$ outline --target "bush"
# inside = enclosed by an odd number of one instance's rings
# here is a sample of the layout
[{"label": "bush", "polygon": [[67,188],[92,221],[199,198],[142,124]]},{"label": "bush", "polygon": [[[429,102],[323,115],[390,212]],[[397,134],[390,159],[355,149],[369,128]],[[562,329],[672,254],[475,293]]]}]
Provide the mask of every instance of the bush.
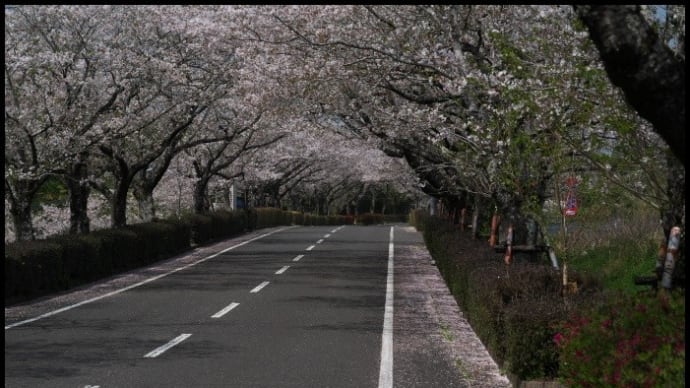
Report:
[{"label": "bush", "polygon": [[245,210],[247,218],[247,227],[249,231],[253,231],[253,230],[257,229],[258,221],[258,213],[256,209],[255,208],[251,208]]},{"label": "bush", "polygon": [[168,219],[164,219],[157,222],[168,224],[172,227],[169,232],[170,238],[170,254],[176,254],[190,249],[191,237],[191,230],[188,223],[181,219],[172,218]]},{"label": "bush", "polygon": [[150,263],[158,259],[169,257],[189,248],[189,234],[183,224],[176,224],[172,222],[148,222],[127,226],[127,230],[133,231],[136,235],[136,244],[140,252],[138,265]]},{"label": "bush", "polygon": [[20,241],[5,245],[5,301],[18,297],[30,297],[39,296],[49,292],[61,289],[66,285],[67,280],[62,259],[62,247],[58,243],[42,240],[35,241]]},{"label": "bush", "polygon": [[634,295],[616,294],[606,302],[586,311],[578,312],[560,327],[561,331],[553,337],[560,350],[560,375],[563,382],[569,386],[636,386],[654,387],[659,386],[684,386],[685,376],[685,307],[684,291],[668,294],[664,292],[657,295],[643,294]]},{"label": "bush", "polygon": [[357,224],[366,225],[383,224],[384,222],[384,218],[382,214],[366,213],[365,213],[358,215],[356,218],[356,222]]},{"label": "bush", "polygon": [[211,219],[210,239],[213,240],[221,239],[231,237],[244,231],[245,226],[240,217],[239,217],[233,212],[222,210],[207,214]]},{"label": "bush", "polygon": [[116,271],[128,270],[135,267],[146,254],[146,252],[142,252],[141,244],[137,239],[136,233],[124,228],[119,229],[105,229],[92,232],[91,235],[99,239],[101,243],[98,256],[107,263],[112,263],[112,268]]},{"label": "bush", "polygon": [[183,219],[190,229],[191,241],[193,244],[198,245],[204,244],[212,239],[212,221],[211,217],[207,215],[192,214],[187,216]]},{"label": "bush", "polygon": [[485,251],[478,247],[484,242],[470,239],[469,235],[458,234],[457,229],[436,217],[431,217],[424,211],[415,211],[410,214],[410,222],[423,233],[425,242],[451,292],[478,336],[485,345],[496,362],[509,372],[521,379],[552,379],[557,376],[559,365],[558,349],[552,342],[559,323],[566,319],[568,309],[575,309],[601,297],[600,284],[586,276],[571,271],[571,280],[577,279],[580,289],[578,294],[568,296],[566,300],[560,295],[561,281],[560,275],[549,266],[515,262],[507,268],[501,258],[486,245]]},{"label": "bush", "polygon": [[62,247],[62,259],[64,264],[64,268],[68,281],[68,287],[73,287],[111,274],[113,269],[111,260],[101,255],[102,249],[102,243],[99,237],[90,234],[88,235],[60,235],[47,239],[58,244]]},{"label": "bush", "polygon": [[505,309],[505,357],[504,366],[522,380],[539,379],[555,379],[558,373],[559,365],[558,350],[553,340],[557,326],[566,316],[563,300],[556,294],[546,294],[539,296],[535,295],[529,298],[516,300]]},{"label": "bush", "polygon": [[302,225],[307,226],[315,225],[314,220],[314,216],[310,214],[304,214],[303,223]]},{"label": "bush", "polygon": [[409,221],[408,219],[408,215],[404,214],[388,214],[383,216],[384,222],[387,223],[405,223]]},{"label": "bush", "polygon": [[257,208],[257,223],[256,227],[261,228],[272,227],[282,225],[287,225],[291,224],[292,220],[291,214],[280,209],[274,208]]},{"label": "bush", "polygon": [[293,211],[292,213],[291,211],[292,219],[291,223],[295,225],[304,225],[305,219],[305,214],[300,212],[297,212]]}]

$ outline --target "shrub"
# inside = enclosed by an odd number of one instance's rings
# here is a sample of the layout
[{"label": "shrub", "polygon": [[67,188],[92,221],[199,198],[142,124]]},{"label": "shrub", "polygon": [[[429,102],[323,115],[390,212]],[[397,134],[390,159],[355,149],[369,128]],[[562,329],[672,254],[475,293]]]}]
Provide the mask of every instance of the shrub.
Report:
[{"label": "shrub", "polygon": [[384,220],[384,218],[382,214],[367,213],[359,214],[356,218],[356,222],[357,224],[366,225],[383,224]]},{"label": "shrub", "polygon": [[166,258],[178,253],[189,248],[189,234],[183,224],[170,222],[157,222],[140,223],[128,226],[126,229],[136,233],[136,245],[140,251],[139,264],[144,264],[149,263],[161,258]]},{"label": "shrub", "polygon": [[303,225],[306,226],[315,225],[314,222],[314,216],[310,214],[304,214]]},{"label": "shrub", "polygon": [[557,377],[559,365],[558,350],[553,340],[557,326],[566,316],[563,300],[556,294],[551,293],[542,295],[533,295],[529,297],[515,300],[505,310],[505,357],[504,366],[522,380],[539,379],[553,379]]},{"label": "shrub", "polygon": [[256,227],[261,228],[272,227],[282,225],[288,225],[292,223],[292,218],[291,214],[280,209],[276,208],[257,208],[257,223]]},{"label": "shrub", "polygon": [[236,225],[237,221],[238,221],[232,212],[221,210],[207,214],[211,220],[210,239],[213,240],[230,237],[238,233],[237,231],[240,227],[240,225]]},{"label": "shrub", "polygon": [[176,254],[190,249],[191,237],[191,230],[188,223],[181,219],[171,218],[158,221],[172,226],[169,232],[171,244],[170,251],[171,254]]},{"label": "shrub", "polygon": [[112,274],[112,262],[108,256],[104,257],[101,255],[102,249],[102,243],[99,237],[90,234],[88,235],[60,235],[47,239],[58,244],[62,247],[62,257],[65,273],[69,282],[68,287],[72,287]]},{"label": "shrub", "polygon": [[685,307],[684,291],[668,294],[664,292],[657,295],[644,294],[628,295],[618,293],[595,308],[577,313],[561,326],[554,339],[560,350],[560,375],[563,382],[569,386],[585,387],[606,385],[631,387],[684,386],[685,376]]},{"label": "shrub", "polygon": [[409,221],[408,219],[408,215],[404,214],[388,214],[383,216],[384,222],[387,223],[405,223]]},{"label": "shrub", "polygon": [[425,242],[449,288],[476,333],[498,364],[521,379],[551,379],[557,375],[559,364],[558,348],[551,342],[559,323],[565,319],[567,309],[576,309],[600,295],[600,284],[584,276],[571,271],[571,279],[578,279],[581,288],[577,295],[570,295],[564,300],[560,295],[560,275],[549,266],[515,262],[509,267],[486,245],[484,253],[478,247],[484,242],[470,239],[469,235],[460,234],[454,227],[436,217],[430,217],[426,212],[416,211],[411,213],[410,220],[423,234]]},{"label": "shrub", "polygon": [[247,217],[247,229],[251,231],[256,229],[257,228],[258,220],[258,213],[256,209],[255,208],[251,208],[245,210]]},{"label": "shrub", "polygon": [[42,240],[34,241],[20,241],[5,245],[5,296],[6,300],[18,297],[31,297],[40,295],[63,288],[67,282],[62,259],[62,247],[55,242]]},{"label": "shrub", "polygon": [[204,244],[212,239],[212,221],[211,217],[207,215],[192,214],[184,217],[184,221],[188,226],[190,230],[191,242],[196,245]]},{"label": "shrub", "polygon": [[292,219],[291,223],[295,225],[304,225],[305,216],[304,213],[293,211],[292,213],[291,211]]},{"label": "shrub", "polygon": [[136,267],[146,252],[142,252],[141,243],[138,242],[136,233],[125,228],[118,228],[116,229],[103,229],[92,232],[92,235],[100,240],[100,251],[98,256],[107,263],[112,263],[113,269],[117,271],[130,269]]}]

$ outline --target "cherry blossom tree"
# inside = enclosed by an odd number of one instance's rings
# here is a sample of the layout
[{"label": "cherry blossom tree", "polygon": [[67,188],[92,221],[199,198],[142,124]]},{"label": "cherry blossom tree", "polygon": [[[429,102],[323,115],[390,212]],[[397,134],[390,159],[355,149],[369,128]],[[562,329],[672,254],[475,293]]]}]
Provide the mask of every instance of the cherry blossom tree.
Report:
[{"label": "cherry blossom tree", "polygon": [[85,216],[86,200],[88,193],[86,161],[93,146],[102,133],[97,124],[113,106],[114,102],[123,90],[110,73],[102,67],[103,58],[98,58],[95,53],[104,50],[108,46],[101,23],[107,10],[102,7],[79,7],[72,9],[54,6],[20,6],[6,10],[5,61],[6,107],[5,111],[6,147],[5,187],[19,240],[33,238],[30,207],[34,194],[50,174],[63,176],[70,191],[70,206],[72,210],[71,230],[85,232],[89,229],[88,220]]},{"label": "cherry blossom tree", "polygon": [[[204,8],[172,7],[124,7],[113,24],[118,26],[118,32],[114,46],[119,50],[118,75],[126,86],[126,91],[116,104],[117,109],[108,125],[110,135],[101,141],[98,147],[106,162],[114,184],[111,189],[103,180],[94,185],[112,201],[112,226],[123,226],[126,222],[126,201],[131,186],[136,179],[135,190],[145,220],[153,216],[152,193],[175,155],[185,149],[202,143],[223,140],[212,136],[198,135],[204,131],[201,115],[214,103],[227,94],[233,82],[230,66],[234,63],[232,49],[214,35],[207,34],[211,21],[207,14],[214,11]],[[191,128],[196,130],[194,135],[188,135]]]},{"label": "cherry blossom tree", "polygon": [[[396,7],[380,6],[304,7],[269,8],[266,13],[285,28],[282,36],[274,25],[265,32],[257,32],[257,40],[292,49],[296,53],[315,58],[316,67],[302,76],[318,86],[308,96],[316,110],[340,117],[352,131],[377,136],[392,155],[405,155],[424,170],[450,198],[456,198],[464,192],[481,193],[497,202],[514,223],[525,224],[520,212],[537,213],[548,195],[556,164],[578,144],[562,144],[566,134],[586,132],[608,114],[625,108],[609,85],[594,84],[588,80],[601,66],[588,42],[589,36],[577,27],[576,17],[569,7],[537,6],[423,6]],[[607,96],[607,104],[598,103],[602,92]],[[561,144],[557,152],[552,152],[554,144]],[[420,151],[405,144],[414,144]],[[424,164],[419,155],[426,155]]]},{"label": "cherry blossom tree", "polygon": [[[610,8],[585,6],[427,5],[386,6],[341,5],[249,6],[97,6],[19,7],[6,23],[6,196],[21,238],[31,238],[29,207],[33,194],[52,173],[64,178],[73,200],[73,229],[88,231],[87,201],[92,187],[110,199],[113,227],[127,223],[127,198],[133,193],[143,220],[155,217],[154,193],[181,208],[183,190],[197,211],[208,211],[208,188],[239,177],[270,205],[314,210],[326,214],[354,208],[360,199],[368,198],[370,210],[387,191],[414,193],[417,188],[443,201],[447,207],[499,210],[516,226],[516,241],[529,242],[536,236],[542,209],[564,171],[603,176],[615,185],[661,209],[678,202],[676,180],[663,182],[665,167],[672,166],[672,175],[685,174],[676,162],[664,167],[666,147],[652,132],[661,130],[662,139],[678,129],[655,121],[655,113],[633,112],[628,81],[613,81],[623,93],[604,77],[622,70],[608,61],[612,39],[597,40],[597,34],[614,37],[631,25],[618,23]],[[672,72],[684,59],[684,19],[669,18],[671,27],[659,28],[663,41],[644,40],[671,76],[665,86],[671,86],[685,74]],[[647,8],[623,7],[645,36],[654,36],[640,17]],[[671,102],[669,109],[684,105],[684,86]],[[655,71],[643,66],[639,71],[650,79]],[[161,182],[176,195],[162,195]],[[643,48],[632,45],[630,53],[638,55]],[[625,153],[645,155],[633,161]]]},{"label": "cherry blossom tree", "polygon": [[678,29],[682,33],[676,36],[676,51],[669,47],[669,42],[662,40],[662,35],[643,15],[641,6],[637,5],[575,5],[578,15],[588,28],[591,37],[597,47],[612,82],[623,90],[627,100],[640,115],[651,122],[679,160],[685,162],[685,86],[684,29],[684,6],[677,11],[669,9],[667,14],[678,19],[669,19],[682,28]]}]

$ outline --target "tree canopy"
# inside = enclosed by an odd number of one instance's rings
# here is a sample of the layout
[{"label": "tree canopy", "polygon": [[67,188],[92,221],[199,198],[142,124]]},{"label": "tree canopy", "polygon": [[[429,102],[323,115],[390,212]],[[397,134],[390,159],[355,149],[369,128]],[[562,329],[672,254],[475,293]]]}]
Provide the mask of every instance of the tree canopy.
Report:
[{"label": "tree canopy", "polygon": [[[127,200],[133,197],[144,220],[155,216],[154,201],[179,202],[182,192],[169,185],[185,186],[190,209],[208,211],[208,189],[236,182],[258,189],[271,205],[321,212],[347,212],[350,204],[374,186],[412,195],[420,191],[461,207],[499,208],[515,223],[536,222],[545,203],[557,197],[555,189],[566,174],[600,178],[659,209],[670,225],[683,222],[684,198],[684,6],[664,6],[664,19],[654,15],[654,8],[637,6],[471,5],[318,5],[30,6],[5,7],[5,195],[17,239],[33,239],[31,205],[39,189],[51,176],[61,179],[68,186],[74,232],[88,231],[87,205],[93,189],[109,201],[113,227],[127,224]],[[600,179],[583,179],[601,186]]]}]

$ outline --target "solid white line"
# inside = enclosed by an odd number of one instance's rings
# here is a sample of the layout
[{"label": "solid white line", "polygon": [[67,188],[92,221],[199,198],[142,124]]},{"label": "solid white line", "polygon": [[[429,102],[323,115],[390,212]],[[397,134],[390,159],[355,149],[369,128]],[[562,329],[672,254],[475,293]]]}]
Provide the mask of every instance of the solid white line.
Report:
[{"label": "solid white line", "polygon": [[304,250],[308,251],[311,251],[315,246],[316,245],[312,245],[310,246]]},{"label": "solid white line", "polygon": [[393,318],[394,314],[393,307],[394,286],[393,279],[394,265],[393,267],[394,251],[394,227],[390,228],[390,236],[388,262],[388,269],[386,287],[386,294],[384,318],[382,337],[381,359],[379,381],[378,388],[391,388],[393,385]]},{"label": "solid white line", "polygon": [[324,235],[324,238],[328,238],[332,235],[331,234],[328,234]]},{"label": "solid white line", "polygon": [[144,355],[144,358],[155,358],[169,349],[185,340],[191,336],[191,334],[181,334],[181,335],[172,340],[166,344]]},{"label": "solid white line", "polygon": [[265,281],[263,282],[250,291],[250,293],[257,293],[271,282],[268,281]]},{"label": "solid white line", "polygon": [[220,318],[227,313],[238,306],[240,304],[238,303],[234,302],[232,303],[221,310],[215,314],[210,317],[212,318]]},{"label": "solid white line", "polygon": [[304,257],[304,255],[299,255],[295,257],[292,261],[296,262],[300,260],[300,259]]},{"label": "solid white line", "polygon": [[155,276],[145,280],[117,290],[68,306],[40,315],[36,317],[21,321],[5,326],[5,330],[39,320],[40,319],[52,316],[95,301],[121,293],[156,280],[174,273],[191,267],[217,256],[220,254],[244,245],[275,233],[276,233],[292,227],[287,227],[272,232],[266,233],[246,241],[227,248],[215,254],[206,257],[197,261],[178,268],[166,273]]},{"label": "solid white line", "polygon": [[321,244],[324,240],[325,239],[320,239],[315,243],[317,244]]},{"label": "solid white line", "polygon": [[283,267],[277,271],[274,273],[278,275],[280,274],[283,274],[289,267],[290,269],[290,266],[285,266]]}]

